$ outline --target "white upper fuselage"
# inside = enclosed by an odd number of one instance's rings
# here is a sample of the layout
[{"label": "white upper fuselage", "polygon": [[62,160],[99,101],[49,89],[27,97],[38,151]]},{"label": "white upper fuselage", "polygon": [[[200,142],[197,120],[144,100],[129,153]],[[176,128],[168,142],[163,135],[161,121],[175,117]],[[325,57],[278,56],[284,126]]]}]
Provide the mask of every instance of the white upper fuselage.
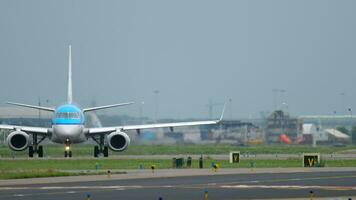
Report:
[{"label": "white upper fuselage", "polygon": [[65,104],[60,106],[55,110],[54,115],[52,119],[52,134],[51,141],[58,143],[63,143],[68,140],[72,143],[77,143],[84,142],[86,139],[84,132],[84,128],[85,118],[82,110],[78,107],[72,104]]}]

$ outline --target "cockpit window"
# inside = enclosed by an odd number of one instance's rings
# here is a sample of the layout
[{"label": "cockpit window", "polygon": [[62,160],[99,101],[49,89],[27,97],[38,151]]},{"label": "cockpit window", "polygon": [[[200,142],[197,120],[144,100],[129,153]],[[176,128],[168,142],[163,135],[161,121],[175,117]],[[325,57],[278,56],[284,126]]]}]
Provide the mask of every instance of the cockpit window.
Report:
[{"label": "cockpit window", "polygon": [[80,118],[80,114],[76,112],[60,112],[56,114],[56,118],[69,119],[78,119]]}]

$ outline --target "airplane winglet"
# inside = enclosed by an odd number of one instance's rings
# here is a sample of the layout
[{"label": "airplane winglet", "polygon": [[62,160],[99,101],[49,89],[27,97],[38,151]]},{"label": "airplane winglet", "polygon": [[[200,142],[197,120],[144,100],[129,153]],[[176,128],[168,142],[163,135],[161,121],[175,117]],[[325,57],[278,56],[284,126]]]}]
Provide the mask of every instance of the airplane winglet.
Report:
[{"label": "airplane winglet", "polygon": [[220,123],[223,119],[225,111],[226,105],[226,103],[224,103],[223,109],[219,120],[216,122]]}]

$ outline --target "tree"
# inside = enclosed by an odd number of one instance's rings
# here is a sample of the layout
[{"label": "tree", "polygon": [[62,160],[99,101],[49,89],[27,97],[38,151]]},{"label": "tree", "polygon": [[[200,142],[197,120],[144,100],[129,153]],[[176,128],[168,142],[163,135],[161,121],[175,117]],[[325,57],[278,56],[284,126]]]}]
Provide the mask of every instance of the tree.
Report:
[{"label": "tree", "polygon": [[351,130],[352,144],[356,144],[356,126],[353,126]]},{"label": "tree", "polygon": [[343,126],[337,126],[336,129],[337,130],[345,134],[349,135],[350,133],[348,129]]}]

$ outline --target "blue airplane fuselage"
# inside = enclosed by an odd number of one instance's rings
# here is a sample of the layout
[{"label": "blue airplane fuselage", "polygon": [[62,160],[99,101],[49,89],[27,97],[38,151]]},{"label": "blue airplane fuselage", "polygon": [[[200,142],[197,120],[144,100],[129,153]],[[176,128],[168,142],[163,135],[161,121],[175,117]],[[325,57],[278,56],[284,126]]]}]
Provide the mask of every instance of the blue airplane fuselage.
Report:
[{"label": "blue airplane fuselage", "polygon": [[84,127],[85,119],[84,115],[82,111],[78,106],[71,104],[64,104],[55,109],[54,115],[52,121],[52,138],[51,136],[52,141],[59,143],[65,143],[67,140],[71,143],[77,143],[84,142],[86,139],[84,132]]}]

